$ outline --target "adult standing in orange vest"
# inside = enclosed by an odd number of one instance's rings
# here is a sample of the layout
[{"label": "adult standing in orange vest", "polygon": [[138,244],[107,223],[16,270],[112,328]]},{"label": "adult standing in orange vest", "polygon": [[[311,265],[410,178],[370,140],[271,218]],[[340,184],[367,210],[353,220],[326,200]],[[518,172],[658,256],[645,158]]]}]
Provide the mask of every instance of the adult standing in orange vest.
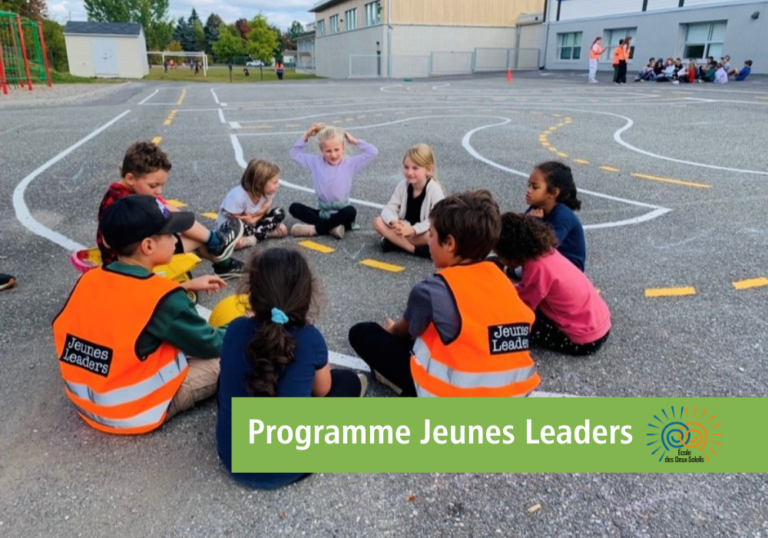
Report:
[{"label": "adult standing in orange vest", "polygon": [[624,41],[622,38],[619,42],[619,46],[614,50],[612,60],[612,65],[614,69],[613,80],[615,84],[619,84],[619,66],[623,53],[622,46],[623,48]]},{"label": "adult standing in orange vest", "polygon": [[[219,371],[218,357],[225,330],[213,328],[199,315],[183,289],[174,282],[151,272],[155,266],[168,263],[173,255],[178,234],[188,230],[195,222],[194,214],[189,212],[171,213],[151,195],[132,195],[115,202],[102,217],[101,227],[105,240],[117,254],[118,261],[90,271],[83,275],[75,286],[66,304],[53,323],[54,342],[66,393],[84,422],[101,431],[117,434],[139,434],[154,430],[176,413],[193,407],[196,402],[215,394]],[[221,278],[211,275],[190,280],[186,288],[196,291],[215,291],[226,285]]]},{"label": "adult standing in orange vest", "polygon": [[430,213],[429,250],[438,273],[418,282],[411,291],[403,318],[396,322],[388,318],[382,326],[372,322],[356,324],[349,332],[350,344],[371,369],[377,379],[404,395],[448,397],[507,397],[527,395],[539,385],[540,379],[529,351],[530,330],[536,316],[519,298],[513,285],[499,266],[486,258],[498,240],[502,229],[499,208],[489,191],[480,190],[449,196],[436,204]]},{"label": "adult standing in orange vest", "polygon": [[277,76],[279,80],[283,80],[284,70],[284,66],[282,62],[278,61],[277,63],[276,61],[275,71]]},{"label": "adult standing in orange vest", "polygon": [[596,76],[597,69],[600,56],[605,52],[605,48],[602,47],[602,37],[597,37],[593,42],[590,48],[589,57],[589,70],[588,83],[597,83]]},{"label": "adult standing in orange vest", "polygon": [[626,37],[624,41],[617,50],[619,51],[618,60],[618,64],[617,83],[622,84],[626,84],[627,69],[630,56],[631,37]]}]

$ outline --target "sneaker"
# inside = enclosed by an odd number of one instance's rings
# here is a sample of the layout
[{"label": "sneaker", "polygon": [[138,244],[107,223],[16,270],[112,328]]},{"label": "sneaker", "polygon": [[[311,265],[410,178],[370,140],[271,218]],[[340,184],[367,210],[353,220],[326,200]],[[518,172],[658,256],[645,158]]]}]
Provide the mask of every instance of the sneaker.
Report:
[{"label": "sneaker", "polygon": [[357,376],[359,379],[361,384],[361,388],[360,397],[364,397],[367,391],[368,385],[368,380],[366,375],[362,373],[358,373]]},{"label": "sneaker", "polygon": [[213,232],[219,237],[220,244],[215,247],[207,247],[209,253],[212,257],[214,263],[225,260],[230,257],[238,242],[242,237],[244,233],[244,227],[242,222],[237,219],[231,219]]},{"label": "sneaker", "polygon": [[431,259],[429,248],[427,245],[421,245],[415,247],[414,255],[421,258],[427,259]]},{"label": "sneaker", "polygon": [[289,232],[286,226],[281,223],[278,227],[271,231],[266,234],[266,238],[281,238],[287,236]]},{"label": "sneaker", "polygon": [[214,267],[214,273],[218,276],[225,280],[238,279],[244,273],[245,264],[239,260],[234,258],[230,258],[229,266],[225,269]]},{"label": "sneaker", "polygon": [[382,252],[387,253],[392,252],[396,250],[399,250],[399,248],[387,239],[383,237],[380,240],[380,244],[382,251]]},{"label": "sneaker", "polygon": [[304,224],[294,224],[292,227],[290,232],[292,236],[297,237],[309,237],[317,235],[316,229],[314,225]]},{"label": "sneaker", "polygon": [[339,225],[329,230],[329,235],[330,235],[338,239],[343,239],[343,238],[345,234],[345,226],[343,225]]},{"label": "sneaker", "polygon": [[596,80],[589,80],[589,83],[598,83],[598,81]]},{"label": "sneaker", "polygon": [[235,250],[239,250],[250,247],[254,246],[259,242],[255,236],[244,236],[237,242],[235,246]]},{"label": "sneaker", "polygon": [[373,370],[374,377],[378,382],[388,387],[392,390],[398,395],[402,394],[402,389],[390,381],[378,372]]},{"label": "sneaker", "polygon": [[0,290],[10,289],[15,286],[16,282],[15,278],[8,274],[0,273]]}]

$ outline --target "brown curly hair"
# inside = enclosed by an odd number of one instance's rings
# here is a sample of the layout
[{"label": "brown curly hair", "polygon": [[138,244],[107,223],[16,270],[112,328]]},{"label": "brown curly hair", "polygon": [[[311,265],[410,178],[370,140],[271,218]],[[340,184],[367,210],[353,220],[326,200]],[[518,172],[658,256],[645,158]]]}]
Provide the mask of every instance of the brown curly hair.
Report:
[{"label": "brown curly hair", "polygon": [[152,142],[142,141],[133,144],[129,147],[125,154],[121,168],[121,177],[125,177],[129,173],[136,177],[142,177],[158,170],[170,171],[172,167],[171,163],[166,153]]},{"label": "brown curly hair", "polygon": [[482,260],[489,254],[498,239],[501,225],[500,220],[500,209],[489,190],[472,190],[467,192],[450,195],[438,202],[432,209],[429,218],[441,245],[445,243],[449,235],[453,237],[456,243],[456,256],[466,259],[475,260]]},{"label": "brown curly hair", "polygon": [[501,216],[502,227],[500,237],[495,249],[496,253],[505,264],[521,265],[528,261],[538,258],[550,252],[557,247],[558,241],[553,231],[549,225],[537,218],[509,212]]}]

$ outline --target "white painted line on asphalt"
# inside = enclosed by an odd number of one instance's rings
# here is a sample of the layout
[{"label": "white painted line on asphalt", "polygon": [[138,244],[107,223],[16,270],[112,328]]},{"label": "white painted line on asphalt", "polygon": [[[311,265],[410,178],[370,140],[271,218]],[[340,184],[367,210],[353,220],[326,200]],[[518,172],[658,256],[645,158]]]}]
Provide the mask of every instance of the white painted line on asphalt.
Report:
[{"label": "white painted line on asphalt", "polygon": [[159,92],[159,89],[156,89],[155,91],[143,100],[138,103],[138,105],[143,105],[150,99]]},{"label": "white painted line on asphalt", "polygon": [[210,91],[216,103],[216,104],[220,104],[219,98],[218,97],[214,89],[210,89]]},{"label": "white painted line on asphalt", "polygon": [[[240,167],[244,169],[247,167],[247,163],[244,157],[243,149],[238,139],[239,135],[231,134],[230,137],[234,151],[236,161]],[[300,191],[314,194],[315,193],[314,189],[292,183],[281,177],[280,181],[280,185]],[[385,205],[367,201],[351,198],[350,201],[354,203],[378,209],[382,209]]]},{"label": "white painted line on asphalt", "polygon": [[82,250],[86,247],[43,225],[32,216],[24,199],[25,190],[33,180],[52,166],[107,129],[131,112],[127,110],[46,162],[23,179],[16,187],[13,194],[13,203],[17,218],[23,225],[33,233],[49,240],[69,251]]},{"label": "white painted line on asphalt", "polygon": [[239,122],[229,122],[230,128],[235,129],[241,129],[241,126]]},{"label": "white painted line on asphalt", "polygon": [[640,149],[626,142],[621,138],[621,134],[631,128],[634,123],[632,119],[616,114],[603,113],[622,118],[627,121],[626,125],[614,133],[614,140],[621,145],[632,151],[655,158],[672,162],[698,167],[724,171],[756,175],[764,175],[768,176],[768,172],[724,167],[689,161],[664,156]]},{"label": "white painted line on asphalt", "polygon": [[219,108],[218,110],[218,114],[220,119],[220,122],[223,124],[227,123],[226,122],[223,112],[223,109]]}]

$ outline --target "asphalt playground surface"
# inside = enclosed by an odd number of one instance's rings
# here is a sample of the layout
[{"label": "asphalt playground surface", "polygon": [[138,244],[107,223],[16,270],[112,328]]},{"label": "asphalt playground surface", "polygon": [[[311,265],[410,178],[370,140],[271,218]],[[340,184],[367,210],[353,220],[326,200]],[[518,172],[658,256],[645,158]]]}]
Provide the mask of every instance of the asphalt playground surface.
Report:
[{"label": "asphalt playground surface", "polygon": [[[397,253],[383,254],[370,224],[401,179],[401,160],[406,147],[424,141],[436,150],[438,176],[447,192],[490,188],[504,210],[523,210],[526,177],[537,162],[558,158],[572,166],[583,204],[580,216],[587,230],[587,273],[611,308],[613,327],[609,341],[597,355],[583,360],[536,352],[544,393],[584,396],[703,397],[768,397],[768,308],[768,157],[765,128],[768,117],[768,79],[758,77],[726,86],[643,83],[586,85],[585,73],[519,73],[509,85],[502,75],[413,81],[366,81],[236,85],[130,83],[95,89],[75,101],[55,98],[0,104],[0,271],[16,275],[18,287],[0,293],[0,536],[610,536],[768,536],[768,481],[764,475],[322,474],[275,492],[250,491],[232,482],[218,461],[214,442],[215,401],[173,419],[151,435],[125,438],[96,433],[76,417],[62,389],[49,325],[78,279],[67,258],[71,249],[94,245],[96,210],[108,184],[116,180],[123,153],[133,141],[158,138],[174,164],[164,197],[184,203],[206,224],[251,157],[269,159],[281,166],[283,182],[276,201],[286,208],[293,200],[313,204],[309,175],[289,159],[288,148],[313,121],[338,125],[380,148],[378,159],[357,177],[353,189],[362,228],[339,241],[329,237],[313,238],[309,248],[293,237],[278,241],[303,250],[323,282],[322,312],[318,322],[338,365],[359,367],[346,336],[353,323],[401,316],[410,286],[432,271],[431,263]],[[210,310],[234,285],[221,294],[200,299]],[[369,396],[392,396],[387,389],[373,382]],[[203,263],[195,274],[212,270]]]}]

